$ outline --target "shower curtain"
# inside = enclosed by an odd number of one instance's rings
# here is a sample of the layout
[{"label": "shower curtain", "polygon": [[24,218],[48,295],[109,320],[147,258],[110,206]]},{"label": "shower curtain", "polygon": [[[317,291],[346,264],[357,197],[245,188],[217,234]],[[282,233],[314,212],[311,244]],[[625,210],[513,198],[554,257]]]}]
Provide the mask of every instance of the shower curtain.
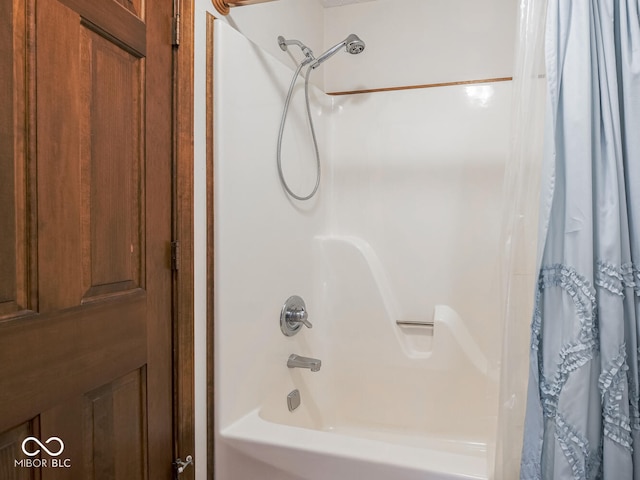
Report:
[{"label": "shower curtain", "polygon": [[639,340],[640,298],[640,31],[639,0],[548,0],[545,47],[548,106],[542,174],[542,195],[539,266],[530,344],[530,372],[520,479],[568,479],[640,480]]},{"label": "shower curtain", "polygon": [[545,111],[546,85],[544,61],[544,33],[546,0],[520,0],[518,11],[518,31],[512,88],[511,141],[504,179],[501,243],[504,253],[501,266],[503,336],[501,362],[495,367],[500,369],[499,400],[495,454],[489,454],[494,461],[490,477],[499,480],[513,480],[519,478],[529,362],[528,350],[533,302],[532,294],[537,278],[536,259],[541,170]]}]

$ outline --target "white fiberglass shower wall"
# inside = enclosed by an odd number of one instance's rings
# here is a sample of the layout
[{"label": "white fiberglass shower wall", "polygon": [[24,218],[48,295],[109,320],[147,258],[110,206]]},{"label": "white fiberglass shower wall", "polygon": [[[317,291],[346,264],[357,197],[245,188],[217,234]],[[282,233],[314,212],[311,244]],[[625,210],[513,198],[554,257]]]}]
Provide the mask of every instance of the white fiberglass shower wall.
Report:
[{"label": "white fiberglass shower wall", "polygon": [[[506,80],[396,91],[331,95],[322,93],[510,77],[516,6],[504,0],[485,1],[483,10],[473,1],[377,0],[327,9],[318,0],[285,0],[240,9],[215,27],[214,79],[215,147],[215,356],[216,480],[232,480],[415,479],[489,478],[495,429],[498,354],[500,350],[498,272],[503,171],[508,149],[511,84]],[[318,196],[306,204],[289,200],[279,184],[275,164],[277,130],[293,63],[291,57],[277,48],[276,35],[302,40],[318,54],[350,33],[357,33],[368,45],[363,55],[338,54],[313,74],[312,106],[324,172]],[[283,160],[285,174],[301,192],[313,184],[314,164],[299,88],[285,133]],[[282,335],[278,324],[282,303],[294,293],[305,298],[313,328],[290,338]],[[293,353],[322,359],[320,372],[287,368],[286,359]],[[305,9],[303,24],[318,26],[307,34],[292,19],[282,20],[287,8]],[[293,388],[301,391],[301,407],[289,413],[286,396]],[[436,322],[433,327],[398,325],[396,321]],[[202,4],[196,30],[203,25],[204,10],[212,7]]]}]

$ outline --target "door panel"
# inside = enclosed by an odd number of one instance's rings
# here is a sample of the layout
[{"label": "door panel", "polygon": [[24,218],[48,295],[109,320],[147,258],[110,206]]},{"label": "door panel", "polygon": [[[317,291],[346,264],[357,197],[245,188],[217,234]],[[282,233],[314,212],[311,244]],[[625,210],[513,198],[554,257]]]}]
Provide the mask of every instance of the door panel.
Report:
[{"label": "door panel", "polygon": [[26,105],[17,104],[16,99],[25,97],[25,67],[27,59],[27,52],[25,44],[26,24],[26,9],[22,2],[13,5],[9,2],[1,2],[0,7],[0,15],[4,24],[0,31],[0,85],[4,85],[0,92],[0,147],[0,202],[0,251],[0,316],[15,314],[28,308],[27,276],[27,249],[25,236],[26,222],[25,216],[15,213],[24,211],[26,202],[25,163],[26,156],[25,135],[26,124],[25,117]]},{"label": "door panel", "polygon": [[33,431],[31,422],[25,422],[12,429],[0,434],[0,477],[4,480],[33,480],[35,471],[31,470],[15,468],[12,460],[21,455],[20,446],[23,439],[33,434]]},{"label": "door panel", "polygon": [[81,308],[70,309],[54,314],[25,317],[0,326],[0,344],[4,361],[0,366],[0,405],[0,431],[13,426],[17,420],[30,419],[61,397],[71,396],[98,388],[121,374],[127,373],[145,364],[147,343],[145,337],[145,298],[141,295],[117,301],[93,303]]},{"label": "door panel", "polygon": [[142,60],[134,56],[93,32],[84,30],[81,43],[87,78],[82,81],[83,96],[86,100],[83,114],[82,165],[81,205],[84,230],[82,236],[84,300],[103,294],[125,293],[142,286],[141,267],[143,245],[140,233],[144,231],[141,212],[144,190],[141,173],[143,162],[141,108],[144,100],[141,84]]},{"label": "door panel", "polygon": [[78,94],[81,71],[81,62],[78,53],[81,28],[78,15],[55,0],[37,1],[36,40],[36,58],[37,144],[37,177],[36,181],[37,191],[38,290],[39,312],[45,313],[79,305],[82,296],[81,255],[81,213],[80,181],[81,135],[80,137],[82,100]]},{"label": "door panel", "polygon": [[[1,2],[0,13],[0,82],[11,87],[0,89],[0,270],[0,478],[69,479],[168,479],[172,477],[172,276],[170,260],[172,173],[172,49],[170,39],[172,0],[155,1],[145,13],[146,2],[139,0],[17,0]],[[64,442],[64,453],[59,457],[44,448],[32,458],[21,447],[26,437],[34,437],[29,446],[34,449],[54,436]],[[51,469],[52,463],[68,458],[68,463]]]},{"label": "door panel", "polygon": [[[134,480],[146,478],[145,450],[140,447],[145,444],[146,422],[145,374],[143,369],[139,369],[106,386],[89,393],[84,397],[85,447],[90,464],[87,470],[87,480],[97,480],[103,478],[124,478]],[[129,448],[118,448],[126,444]]]}]

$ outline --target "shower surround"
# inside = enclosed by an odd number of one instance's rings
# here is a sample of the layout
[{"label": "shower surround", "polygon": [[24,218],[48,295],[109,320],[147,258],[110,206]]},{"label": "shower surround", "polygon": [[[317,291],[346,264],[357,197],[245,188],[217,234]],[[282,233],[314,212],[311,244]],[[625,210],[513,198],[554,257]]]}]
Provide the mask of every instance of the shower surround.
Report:
[{"label": "shower surround", "polygon": [[[274,161],[278,124],[292,71],[227,25],[216,21],[214,61],[215,167],[215,366],[216,478],[239,480],[350,480],[354,478],[419,480],[490,479],[495,430],[498,356],[500,349],[498,279],[502,178],[508,147],[510,82],[500,82],[330,97],[314,87],[310,95],[324,172],[317,196],[307,202],[290,201],[280,185]],[[295,94],[283,142],[283,171],[292,188],[308,192],[315,179],[315,166],[300,86]],[[295,293],[305,299],[313,328],[285,338],[278,323],[283,302]],[[286,368],[291,353],[321,359],[322,367],[319,372]],[[296,388],[301,392],[301,407],[290,413],[286,396]],[[396,322],[434,323],[430,325],[400,325]]]}]

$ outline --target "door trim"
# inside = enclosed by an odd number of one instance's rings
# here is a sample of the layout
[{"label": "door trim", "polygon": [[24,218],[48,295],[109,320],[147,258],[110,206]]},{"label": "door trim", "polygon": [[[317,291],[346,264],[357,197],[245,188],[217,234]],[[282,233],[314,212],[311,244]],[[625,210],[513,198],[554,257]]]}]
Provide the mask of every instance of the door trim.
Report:
[{"label": "door trim", "polygon": [[[173,239],[176,244],[171,253],[175,255],[173,275],[173,336],[174,342],[173,357],[174,410],[173,414],[174,446],[174,458],[184,459],[188,455],[195,457],[195,401],[194,378],[195,361],[194,354],[194,173],[194,40],[194,2],[189,0],[174,0],[174,14],[179,14],[179,44],[173,47],[173,198]],[[189,467],[180,476],[180,480],[193,480],[195,476],[195,467]]]},{"label": "door trim", "polygon": [[207,221],[206,259],[207,265],[207,286],[206,321],[207,343],[206,349],[207,369],[207,434],[208,480],[215,480],[215,437],[214,402],[215,388],[214,365],[214,341],[215,337],[214,322],[214,132],[214,113],[213,109],[214,93],[214,16],[207,12],[206,19],[206,39],[207,43],[206,56],[206,183],[207,197],[206,201]]}]

